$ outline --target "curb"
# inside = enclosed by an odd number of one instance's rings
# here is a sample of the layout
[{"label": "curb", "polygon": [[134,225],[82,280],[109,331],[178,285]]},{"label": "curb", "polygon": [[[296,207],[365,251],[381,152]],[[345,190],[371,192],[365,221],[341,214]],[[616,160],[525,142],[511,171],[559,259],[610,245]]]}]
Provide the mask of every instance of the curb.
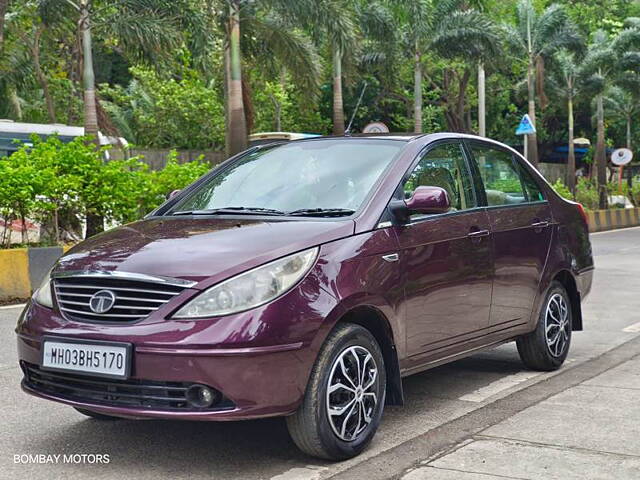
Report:
[{"label": "curb", "polygon": [[640,208],[629,208],[627,209],[612,209],[587,211],[588,223],[590,232],[596,232],[629,227],[640,226]]},{"label": "curb", "polygon": [[71,247],[35,247],[33,248],[24,248],[0,250],[0,301],[6,301],[14,299],[22,300],[30,297],[33,291],[38,288],[45,275],[61,255]]}]

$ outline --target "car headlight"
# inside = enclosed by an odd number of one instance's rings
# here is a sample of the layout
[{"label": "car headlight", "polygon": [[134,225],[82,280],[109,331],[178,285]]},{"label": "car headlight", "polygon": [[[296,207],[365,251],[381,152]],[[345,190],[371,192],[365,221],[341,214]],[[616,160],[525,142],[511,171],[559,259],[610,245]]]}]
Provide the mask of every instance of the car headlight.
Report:
[{"label": "car headlight", "polygon": [[317,247],[288,256],[228,279],[208,289],[186,304],[172,318],[196,318],[226,315],[251,309],[269,302],[284,294],[306,275],[316,260],[320,248]]},{"label": "car headlight", "polygon": [[51,283],[51,270],[45,276],[40,286],[35,293],[33,297],[38,304],[49,308],[53,308],[52,288]]}]

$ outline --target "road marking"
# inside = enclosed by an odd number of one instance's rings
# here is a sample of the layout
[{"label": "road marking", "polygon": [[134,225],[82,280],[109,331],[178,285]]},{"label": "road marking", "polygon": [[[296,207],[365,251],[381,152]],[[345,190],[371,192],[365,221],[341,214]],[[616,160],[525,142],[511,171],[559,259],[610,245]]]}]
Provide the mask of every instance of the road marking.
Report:
[{"label": "road marking", "polygon": [[632,230],[636,229],[640,229],[640,226],[636,226],[632,227],[616,228],[609,230],[597,232],[593,232],[589,233],[590,237],[592,235],[597,235],[611,233],[615,232]]},{"label": "road marking", "polygon": [[521,383],[541,375],[541,372],[531,372],[525,371],[506,376],[472,392],[459,397],[460,400],[478,403],[483,401],[503,391],[516,386]]},{"label": "road marking", "polygon": [[318,480],[321,476],[324,471],[329,469],[328,467],[316,466],[312,465],[308,465],[305,467],[299,467],[293,468],[281,474],[271,477],[271,480]]},{"label": "road marking", "polygon": [[640,333],[640,322],[638,322],[627,327],[622,330],[623,332],[632,333]]},{"label": "road marking", "polygon": [[12,305],[4,306],[0,306],[0,310],[18,308],[22,308],[27,304],[20,304],[16,305]]}]

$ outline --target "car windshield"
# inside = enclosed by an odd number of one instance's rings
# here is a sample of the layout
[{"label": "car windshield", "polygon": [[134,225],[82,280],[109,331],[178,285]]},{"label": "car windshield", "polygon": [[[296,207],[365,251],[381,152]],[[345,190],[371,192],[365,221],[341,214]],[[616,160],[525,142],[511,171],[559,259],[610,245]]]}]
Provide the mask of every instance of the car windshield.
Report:
[{"label": "car windshield", "polygon": [[256,212],[266,214],[289,214],[293,215],[336,216],[349,215],[358,209],[378,178],[405,144],[403,141],[382,139],[329,139],[295,142],[255,151],[244,155],[231,165],[210,178],[196,190],[173,206],[166,214],[224,213],[239,213]]}]

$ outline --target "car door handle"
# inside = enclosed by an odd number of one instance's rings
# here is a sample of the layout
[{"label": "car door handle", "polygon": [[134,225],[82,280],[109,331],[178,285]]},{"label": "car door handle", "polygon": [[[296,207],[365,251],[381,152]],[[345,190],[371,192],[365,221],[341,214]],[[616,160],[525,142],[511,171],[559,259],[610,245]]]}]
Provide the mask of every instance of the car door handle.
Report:
[{"label": "car door handle", "polygon": [[545,228],[549,226],[549,222],[547,221],[539,221],[531,224],[531,226],[535,229],[541,229]]},{"label": "car door handle", "polygon": [[489,230],[478,230],[470,232],[469,232],[467,236],[470,238],[477,238],[487,236],[490,234]]},{"label": "car door handle", "polygon": [[382,255],[382,259],[388,262],[397,262],[399,259],[399,254],[397,253],[393,253],[393,254]]}]

